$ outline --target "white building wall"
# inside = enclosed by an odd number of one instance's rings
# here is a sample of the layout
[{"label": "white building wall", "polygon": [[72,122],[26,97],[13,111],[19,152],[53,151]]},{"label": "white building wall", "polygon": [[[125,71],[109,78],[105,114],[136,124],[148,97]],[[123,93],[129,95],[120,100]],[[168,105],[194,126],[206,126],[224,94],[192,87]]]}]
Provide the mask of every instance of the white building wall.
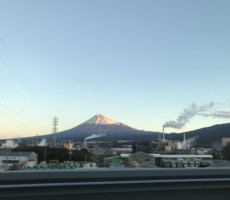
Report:
[{"label": "white building wall", "polygon": [[29,153],[31,154],[24,155],[20,155],[20,152],[19,155],[15,155],[10,153],[11,152],[6,152],[4,156],[4,154],[0,155],[0,164],[4,164],[5,162],[10,163],[17,163],[22,164],[26,166],[33,166],[37,164],[37,154],[33,152]]},{"label": "white building wall", "polygon": [[8,161],[11,162],[9,161],[17,162],[17,161],[21,163],[25,163],[27,161],[27,157],[25,156],[14,156],[7,155],[3,156],[0,156],[0,162],[2,165],[4,161]]}]

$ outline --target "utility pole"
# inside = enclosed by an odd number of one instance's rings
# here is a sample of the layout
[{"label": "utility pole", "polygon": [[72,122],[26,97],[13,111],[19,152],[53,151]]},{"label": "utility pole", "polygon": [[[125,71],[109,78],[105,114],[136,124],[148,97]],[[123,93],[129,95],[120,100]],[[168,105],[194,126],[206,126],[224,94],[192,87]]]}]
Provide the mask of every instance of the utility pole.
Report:
[{"label": "utility pole", "polygon": [[58,122],[58,118],[55,116],[53,119],[53,132],[52,143],[52,147],[56,148],[57,146],[56,138],[57,128]]},{"label": "utility pole", "polygon": [[46,151],[46,146],[44,146],[44,162],[46,162],[46,156],[47,152]]}]

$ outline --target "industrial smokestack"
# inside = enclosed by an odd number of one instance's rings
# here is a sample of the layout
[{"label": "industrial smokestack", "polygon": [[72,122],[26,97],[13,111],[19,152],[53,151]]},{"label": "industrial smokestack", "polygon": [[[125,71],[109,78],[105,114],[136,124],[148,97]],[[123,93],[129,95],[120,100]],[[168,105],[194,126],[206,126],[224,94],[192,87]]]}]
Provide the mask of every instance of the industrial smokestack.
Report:
[{"label": "industrial smokestack", "polygon": [[185,146],[185,149],[189,148],[188,147],[186,139],[186,135],[187,134],[183,133],[183,142]]},{"label": "industrial smokestack", "polygon": [[164,126],[162,131],[163,133],[163,142],[165,139],[164,130]]}]

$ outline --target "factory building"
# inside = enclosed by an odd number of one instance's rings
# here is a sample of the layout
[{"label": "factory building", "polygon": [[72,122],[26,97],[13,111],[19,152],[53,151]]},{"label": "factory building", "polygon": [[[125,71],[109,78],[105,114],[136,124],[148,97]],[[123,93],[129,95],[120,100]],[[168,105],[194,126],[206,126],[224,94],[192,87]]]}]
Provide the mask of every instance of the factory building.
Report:
[{"label": "factory building", "polygon": [[38,157],[36,153],[32,152],[28,152],[6,151],[0,151],[0,165],[6,165],[4,166],[8,169],[18,169],[26,167],[34,167],[37,163],[37,157]]},{"label": "factory building", "polygon": [[169,168],[178,168],[197,167],[206,167],[212,165],[212,160],[213,156],[211,155],[194,155],[190,154],[186,155],[167,155],[155,154],[151,154],[154,158],[155,159],[155,163],[157,166]]},{"label": "factory building", "polygon": [[132,148],[126,148],[122,147],[120,148],[112,148],[110,149],[115,156],[115,154],[126,153],[132,153]]},{"label": "factory building", "polygon": [[224,146],[226,146],[229,142],[230,144],[230,138],[229,137],[227,138],[224,137],[222,138],[212,141],[211,145],[213,150],[216,151],[222,151]]},{"label": "factory building", "polygon": [[143,152],[138,152],[134,154],[131,154],[128,156],[129,164],[131,167],[155,167],[155,160],[153,156]]},{"label": "factory building", "polygon": [[[125,159],[125,158],[129,160],[131,162],[135,161],[138,163],[147,162],[152,165],[160,167],[169,168],[178,168],[197,167],[206,167],[212,165],[212,160],[213,156],[211,155],[190,155],[192,154],[185,155],[181,155],[177,154],[173,155],[151,154],[148,154],[144,156],[143,157],[144,153],[140,152],[139,151],[136,155],[134,154],[120,154],[121,158]],[[138,160],[141,159],[143,160]]]}]

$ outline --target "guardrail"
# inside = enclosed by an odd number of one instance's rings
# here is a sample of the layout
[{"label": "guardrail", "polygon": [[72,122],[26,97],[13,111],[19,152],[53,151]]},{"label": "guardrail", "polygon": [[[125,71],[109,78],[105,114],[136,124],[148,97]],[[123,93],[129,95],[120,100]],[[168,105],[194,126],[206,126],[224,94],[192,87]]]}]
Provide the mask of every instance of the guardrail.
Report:
[{"label": "guardrail", "polygon": [[228,199],[230,195],[230,169],[219,169],[209,168],[207,169],[129,169],[111,170],[107,169],[87,170],[77,170],[79,171],[70,170],[26,172],[4,172],[0,173],[0,199],[12,199],[25,200],[29,199],[34,200],[40,200],[53,199],[57,200],[61,199],[65,200],[80,199],[121,200],[159,199],[164,200],[168,199],[183,200],[202,199],[215,200]]}]

